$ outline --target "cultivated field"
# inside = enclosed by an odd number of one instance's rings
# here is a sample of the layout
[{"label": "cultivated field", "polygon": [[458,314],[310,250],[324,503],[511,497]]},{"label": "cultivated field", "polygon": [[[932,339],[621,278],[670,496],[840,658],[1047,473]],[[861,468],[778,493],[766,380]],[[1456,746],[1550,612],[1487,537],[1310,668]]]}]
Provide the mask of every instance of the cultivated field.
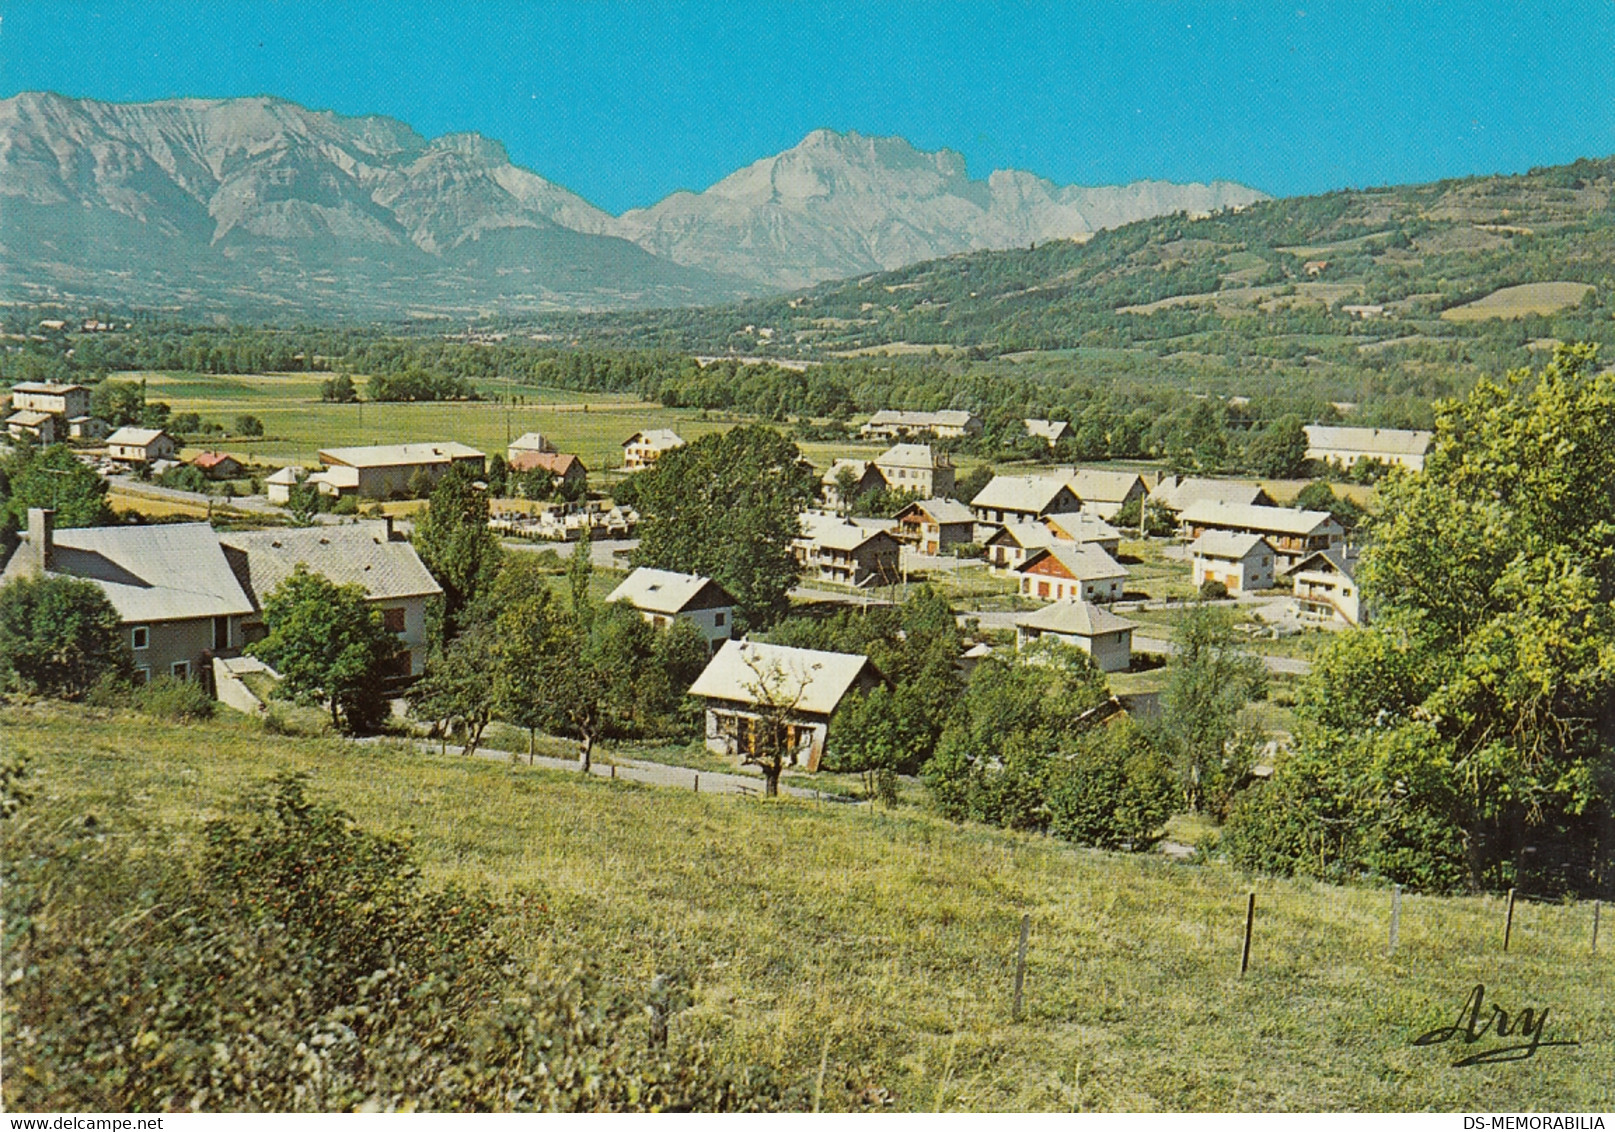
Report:
[{"label": "cultivated field", "polygon": [[1518,318],[1534,314],[1547,315],[1579,303],[1592,285],[1567,281],[1517,285],[1499,289],[1473,302],[1444,311],[1441,317],[1449,321],[1465,322],[1496,318]]},{"label": "cultivated field", "polygon": [[[673,1019],[674,1042],[699,1032],[741,1057],[771,1062],[833,1109],[870,1105],[909,1109],[1274,1109],[1600,1111],[1615,1105],[1615,985],[1610,944],[1589,955],[1589,907],[1520,905],[1510,952],[1502,953],[1500,900],[1406,898],[1397,953],[1387,958],[1388,892],[1244,879],[1224,867],[1074,850],[1050,840],[944,823],[914,808],[895,810],[700,795],[375,744],[271,736],[242,721],[184,727],[63,707],[0,712],[0,747],[32,757],[36,802],[68,822],[92,812],[108,837],[154,822],[190,839],[251,781],[286,767],[313,772],[312,794],[339,801],[368,828],[408,837],[431,878],[539,892],[519,943],[534,965],[591,959],[636,993],[658,972],[681,971],[695,984],[695,1006]],[[1541,1048],[1531,1060],[1453,1068],[1460,1057],[1512,1042],[1414,1047],[1415,1036],[1453,1023],[1472,987],[1483,982],[1489,1004],[1550,1009],[1545,1038],[1582,1044]],[[1030,916],[1023,1021],[1011,1019],[1013,965],[1021,916]],[[1250,972],[1237,973],[1247,891],[1258,896]]]}]

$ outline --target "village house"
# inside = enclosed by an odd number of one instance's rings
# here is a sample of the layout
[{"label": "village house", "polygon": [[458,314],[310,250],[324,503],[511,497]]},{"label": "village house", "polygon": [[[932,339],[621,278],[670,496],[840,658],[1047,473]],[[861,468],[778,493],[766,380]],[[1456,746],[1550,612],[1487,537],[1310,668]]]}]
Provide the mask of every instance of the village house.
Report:
[{"label": "village house", "polygon": [[655,429],[636,432],[623,442],[624,458],[623,466],[627,470],[637,470],[653,466],[664,453],[684,445],[685,441],[670,429]]},{"label": "village house", "polygon": [[882,478],[888,490],[915,493],[925,498],[951,495],[954,489],[955,475],[951,460],[945,453],[935,452],[929,444],[901,443],[891,447],[873,461],[873,465]]},{"label": "village house", "polygon": [[507,446],[507,461],[514,462],[521,453],[555,453],[556,450],[551,442],[541,434],[535,431],[531,431],[524,434],[513,441]]},{"label": "village house", "polygon": [[1071,432],[1069,422],[1037,419],[1022,419],[1028,436],[1045,440],[1051,449],[1055,446]]},{"label": "village house", "polygon": [[899,540],[908,544],[919,554],[935,556],[954,546],[972,543],[974,535],[974,515],[964,503],[948,498],[931,498],[910,503],[897,513],[895,535]]},{"label": "village house", "polygon": [[1052,532],[1058,540],[1099,546],[1114,558],[1119,556],[1120,532],[1104,520],[1084,512],[1050,514],[1043,517],[1039,522]]},{"label": "village house", "polygon": [[1430,431],[1326,426],[1312,425],[1305,427],[1308,459],[1348,470],[1361,460],[1375,460],[1387,465],[1399,465],[1413,471],[1422,471],[1426,452],[1433,435]]},{"label": "village house", "polygon": [[429,601],[444,593],[409,542],[394,530],[390,519],[349,524],[218,533],[217,541],[251,603],[251,613],[242,621],[242,644],[249,644],[268,635],[262,612],[265,600],[300,565],[338,585],[360,585],[369,603],[381,612],[385,629],[396,636],[406,650],[390,677],[402,678],[421,675],[430,649],[427,619]]},{"label": "village house", "polygon": [[1298,561],[1291,572],[1295,612],[1303,619],[1357,626],[1363,624],[1360,591],[1355,579],[1356,558],[1346,556],[1343,548],[1316,551]]},{"label": "village house", "polygon": [[883,410],[877,412],[859,429],[862,436],[895,439],[929,434],[938,438],[952,438],[980,435],[983,425],[981,419],[972,413],[962,410],[945,410],[930,412]]},{"label": "village house", "polygon": [[1238,534],[1253,534],[1262,536],[1274,550],[1278,572],[1288,571],[1298,560],[1315,551],[1344,546],[1345,530],[1328,512],[1291,509],[1287,508],[1201,502],[1185,508],[1179,517],[1181,530],[1185,538],[1198,539],[1206,532],[1215,530]]},{"label": "village house", "polygon": [[266,477],[263,482],[267,499],[271,503],[284,506],[289,503],[291,490],[305,479],[308,473],[305,469],[297,466],[286,466]]},{"label": "village house", "polygon": [[64,423],[74,418],[88,416],[91,409],[91,391],[83,385],[39,382],[20,382],[10,388],[10,407],[12,411],[29,411],[43,413],[62,418]]},{"label": "village house", "polygon": [[1130,502],[1136,499],[1142,502],[1148,493],[1145,483],[1138,474],[1087,468],[1073,468],[1067,474],[1066,481],[1081,501],[1083,512],[1110,521]]},{"label": "village house", "polygon": [[[821,496],[826,505],[833,508],[850,505],[852,499],[871,491],[879,490],[885,487],[885,479],[872,462],[856,459],[836,458],[821,479]],[[844,499],[840,482],[844,471],[848,475],[851,485],[849,498]]]},{"label": "village house", "polygon": [[693,624],[706,640],[709,654],[732,635],[734,599],[716,582],[702,576],[639,566],[605,599],[609,602],[625,602],[638,611],[646,621],[658,628],[668,627],[677,619]]},{"label": "village house", "polygon": [[243,465],[233,457],[225,453],[216,451],[205,451],[188,462],[211,479],[228,479],[240,476],[244,470]]},{"label": "village house", "polygon": [[465,467],[478,477],[485,473],[485,455],[478,450],[456,442],[437,442],[321,449],[317,455],[327,471],[314,478],[321,490],[329,494],[345,495],[352,494],[371,499],[383,499],[408,494],[419,475],[434,485],[451,467]]},{"label": "village house", "polygon": [[1113,558],[1119,553],[1120,533],[1101,520],[1079,513],[1046,516],[1040,521],[1006,523],[983,546],[991,573],[1006,575],[1015,573],[1035,551],[1058,545],[1073,546],[1085,544],[1097,546]]},{"label": "village house", "polygon": [[134,660],[137,678],[143,682],[159,675],[210,681],[212,656],[230,654],[243,644],[242,624],[254,608],[228,563],[212,527],[206,522],[55,529],[53,510],[29,509],[27,530],[0,579],[0,584],[22,576],[67,576],[91,580],[103,590],[116,613]]},{"label": "village house", "polygon": [[1016,618],[1017,648],[1023,650],[1038,640],[1047,638],[1081,649],[1089,655],[1102,672],[1125,672],[1131,665],[1131,647],[1134,624],[1091,602],[1067,598]]},{"label": "village house", "polygon": [[786,763],[817,772],[824,755],[829,724],[848,693],[869,690],[883,681],[866,656],[802,649],[750,641],[731,640],[724,643],[688,692],[706,701],[705,746],[714,753],[742,759],[759,750],[769,717],[785,720]]},{"label": "village house", "polygon": [[1175,519],[1186,507],[1199,502],[1217,502],[1248,505],[1273,506],[1275,502],[1259,484],[1250,481],[1209,479],[1200,477],[1178,477],[1164,474],[1149,493],[1147,502],[1163,509]]},{"label": "village house", "polygon": [[970,506],[978,522],[1002,524],[1013,522],[1034,520],[1050,514],[1079,512],[1082,508],[1082,501],[1066,482],[1057,477],[1033,475],[996,475],[971,502]]},{"label": "village house", "polygon": [[68,435],[71,439],[88,442],[97,442],[105,439],[112,430],[105,421],[89,416],[80,416],[68,419]]},{"label": "village house", "polygon": [[1197,587],[1208,581],[1220,582],[1230,594],[1246,593],[1274,587],[1276,554],[1265,538],[1258,534],[1234,533],[1222,530],[1207,530],[1189,547],[1193,565],[1193,581]]},{"label": "village house", "polygon": [[523,473],[539,470],[547,471],[552,478],[552,488],[568,488],[580,494],[587,488],[587,470],[580,458],[572,454],[529,450],[514,454],[508,461],[508,467],[512,472]]},{"label": "village house", "polygon": [[1023,596],[1055,601],[1070,598],[1093,602],[1117,601],[1123,596],[1128,570],[1096,546],[1057,544],[1031,553],[1017,572],[1021,577],[1020,592]]},{"label": "village house", "polygon": [[151,463],[161,460],[173,460],[177,452],[176,442],[164,430],[127,426],[120,428],[107,437],[108,455],[111,460],[126,463]]},{"label": "village house", "polygon": [[901,545],[891,531],[895,524],[884,522],[858,523],[827,512],[807,511],[800,516],[802,534],[792,542],[793,554],[803,570],[806,579],[854,587],[894,584],[901,576],[900,557]]},{"label": "village house", "polygon": [[47,445],[55,443],[58,438],[58,418],[50,413],[32,410],[22,410],[13,413],[6,418],[7,433],[12,439]]}]

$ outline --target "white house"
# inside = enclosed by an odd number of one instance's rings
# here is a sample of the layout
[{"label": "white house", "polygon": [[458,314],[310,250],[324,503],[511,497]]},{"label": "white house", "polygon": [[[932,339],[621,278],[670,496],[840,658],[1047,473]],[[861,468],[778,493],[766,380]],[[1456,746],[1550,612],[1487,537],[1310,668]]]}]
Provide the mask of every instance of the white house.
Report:
[{"label": "white house", "polygon": [[68,420],[90,414],[91,392],[84,385],[41,382],[20,382],[10,388],[10,406],[13,411],[29,411],[45,413]]},{"label": "white house", "polygon": [[1143,479],[1138,474],[1089,468],[1074,468],[1068,473],[1066,481],[1080,500],[1085,513],[1107,520],[1113,519],[1128,503],[1136,499],[1142,501],[1148,493]]},{"label": "white house", "polygon": [[177,452],[177,444],[164,430],[124,426],[107,437],[108,456],[115,461],[130,463],[150,463],[162,459],[174,459]]},{"label": "white house", "polygon": [[1057,544],[1031,553],[1017,572],[1021,578],[1020,593],[1024,596],[1056,601],[1071,598],[1094,602],[1116,601],[1122,597],[1129,571],[1097,546]]},{"label": "white house", "polygon": [[670,429],[655,429],[636,432],[623,442],[624,458],[624,469],[636,470],[653,466],[664,453],[684,445],[685,441]]},{"label": "white house", "polygon": [[320,481],[321,490],[333,494],[353,494],[372,499],[383,499],[409,491],[418,476],[433,484],[453,467],[464,467],[479,478],[485,471],[485,454],[459,442],[441,442],[349,447],[319,450],[318,457],[327,470]]},{"label": "white house", "polygon": [[1186,507],[1179,515],[1180,527],[1184,536],[1195,540],[1209,530],[1262,535],[1274,550],[1278,571],[1287,571],[1298,561],[1314,551],[1344,546],[1345,530],[1329,512],[1275,507],[1199,502]]},{"label": "white house", "polygon": [[507,460],[514,461],[521,453],[553,453],[557,451],[551,442],[541,434],[535,431],[531,431],[524,434],[513,441],[507,446]]},{"label": "white house", "polygon": [[1349,469],[1361,460],[1376,460],[1386,465],[1396,464],[1417,472],[1423,469],[1426,452],[1433,434],[1422,430],[1386,429],[1311,425],[1304,428],[1307,438],[1306,458]]},{"label": "white house", "polygon": [[1230,594],[1245,593],[1274,587],[1276,552],[1264,537],[1258,534],[1208,530],[1189,547],[1192,558],[1194,583],[1197,587],[1207,581],[1221,582]]},{"label": "white house", "polygon": [[996,475],[971,501],[970,506],[979,522],[1000,524],[1037,519],[1049,514],[1079,512],[1082,508],[1081,501],[1072,488],[1059,477],[1043,475]]},{"label": "white house", "polygon": [[929,444],[901,443],[893,446],[874,460],[873,465],[889,490],[911,492],[926,498],[951,495],[954,489],[955,472],[950,459],[945,453],[935,452]]},{"label": "white house", "polygon": [[1291,572],[1295,609],[1298,616],[1307,619],[1355,626],[1362,624],[1361,595],[1355,577],[1356,560],[1337,548],[1315,552],[1299,561]]},{"label": "white house", "polygon": [[605,599],[609,602],[625,602],[640,612],[643,618],[656,627],[667,627],[675,620],[687,621],[698,629],[707,642],[709,653],[732,636],[734,599],[716,582],[701,576],[639,566]]},{"label": "white house", "polygon": [[58,418],[50,413],[32,410],[20,410],[6,417],[6,425],[9,436],[18,440],[29,440],[42,445],[54,444],[58,438],[57,425]]},{"label": "white house", "polygon": [[263,481],[268,502],[284,506],[289,502],[291,490],[309,475],[304,468],[297,466],[286,466],[266,477]]},{"label": "white house", "polygon": [[1126,671],[1131,665],[1131,646],[1134,623],[1124,620],[1103,607],[1078,599],[1066,598],[1016,618],[1017,648],[1022,650],[1039,639],[1050,638],[1086,651],[1102,672]]},{"label": "white house", "polygon": [[1022,419],[1028,436],[1045,440],[1050,448],[1054,447],[1071,432],[1069,422],[1038,419]]},{"label": "white house", "polygon": [[877,412],[859,429],[862,435],[874,437],[896,438],[927,434],[942,438],[980,435],[983,426],[980,418],[965,410],[944,410],[931,412],[882,410]]},{"label": "white house", "polygon": [[894,584],[901,576],[901,545],[893,533],[897,525],[892,521],[856,522],[827,512],[807,511],[800,515],[801,535],[792,542],[793,555],[804,570],[804,578],[855,587]]}]

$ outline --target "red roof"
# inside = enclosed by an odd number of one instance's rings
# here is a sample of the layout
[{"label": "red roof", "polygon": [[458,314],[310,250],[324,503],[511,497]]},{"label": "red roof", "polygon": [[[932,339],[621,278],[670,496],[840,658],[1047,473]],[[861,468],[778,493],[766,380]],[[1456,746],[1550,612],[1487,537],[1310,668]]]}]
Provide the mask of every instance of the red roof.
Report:
[{"label": "red roof", "polygon": [[566,477],[575,465],[581,473],[586,471],[578,457],[572,454],[523,451],[518,453],[508,461],[508,465],[513,471],[526,472],[538,469],[545,470],[556,476]]},{"label": "red roof", "polygon": [[228,461],[235,463],[234,458],[225,453],[214,451],[208,451],[200,454],[191,461],[192,465],[204,470],[216,468]]}]

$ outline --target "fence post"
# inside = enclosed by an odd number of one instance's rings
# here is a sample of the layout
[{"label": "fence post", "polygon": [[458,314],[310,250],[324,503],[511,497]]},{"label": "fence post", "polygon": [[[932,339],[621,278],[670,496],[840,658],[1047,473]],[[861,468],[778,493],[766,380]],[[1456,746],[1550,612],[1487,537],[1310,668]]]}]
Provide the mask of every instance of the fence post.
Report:
[{"label": "fence post", "polygon": [[1591,950],[1595,955],[1598,941],[1601,901],[1595,900],[1594,904],[1591,947]]},{"label": "fence post", "polygon": [[1512,888],[1508,891],[1503,946],[1504,953],[1509,950],[1516,895],[1516,890]]},{"label": "fence post", "polygon": [[1241,978],[1245,975],[1248,969],[1250,957],[1256,895],[1253,890],[1248,897],[1247,910],[1240,968]]},{"label": "fence post", "polygon": [[694,785],[693,786],[694,792],[699,793],[699,773],[695,773],[693,781]]},{"label": "fence post", "polygon": [[1020,929],[1014,984],[1013,1021],[1021,1021],[1023,1008],[1023,993],[1025,966],[1029,935],[1029,914],[1023,914]]},{"label": "fence post", "polygon": [[611,775],[611,780],[615,780],[617,776],[617,766],[614,762],[611,766],[610,776]]},{"label": "fence post", "polygon": [[1396,884],[1393,888],[1389,934],[1388,955],[1394,954],[1398,942],[1400,917],[1402,897],[1402,884]]}]

